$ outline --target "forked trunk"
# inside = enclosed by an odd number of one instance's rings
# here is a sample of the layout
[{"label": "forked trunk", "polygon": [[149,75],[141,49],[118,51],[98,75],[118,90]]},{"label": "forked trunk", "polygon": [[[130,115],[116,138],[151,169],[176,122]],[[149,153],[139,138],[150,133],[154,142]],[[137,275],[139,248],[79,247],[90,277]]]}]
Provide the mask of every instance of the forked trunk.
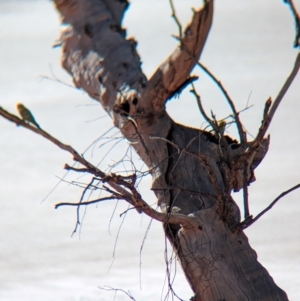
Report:
[{"label": "forked trunk", "polygon": [[[238,190],[254,179],[254,169],[264,157],[268,147],[268,139],[246,154],[246,145],[240,144],[228,137],[182,126],[175,123],[170,119],[165,110],[165,102],[192,80],[189,76],[192,69],[198,61],[210,29],[213,13],[213,1],[207,1],[203,9],[195,11],[191,22],[180,39],[180,45],[158,69],[149,80],[143,74],[140,67],[140,59],[135,49],[136,43],[133,39],[125,39],[126,31],[121,28],[121,21],[128,2],[119,0],[54,0],[56,6],[61,15],[62,33],[57,45],[61,45],[63,53],[62,60],[63,67],[70,73],[76,86],[83,89],[93,98],[99,102],[113,119],[114,124],[131,143],[141,158],[148,166],[153,178],[152,188],[156,194],[161,211],[167,213],[170,218],[165,225],[165,231],[180,260],[184,273],[195,294],[193,301],[276,301],[288,300],[286,295],[275,283],[264,267],[257,260],[256,252],[251,248],[243,231],[234,227],[240,220],[239,209],[231,197],[232,190]],[[176,217],[183,216],[191,222],[184,222]]]}]

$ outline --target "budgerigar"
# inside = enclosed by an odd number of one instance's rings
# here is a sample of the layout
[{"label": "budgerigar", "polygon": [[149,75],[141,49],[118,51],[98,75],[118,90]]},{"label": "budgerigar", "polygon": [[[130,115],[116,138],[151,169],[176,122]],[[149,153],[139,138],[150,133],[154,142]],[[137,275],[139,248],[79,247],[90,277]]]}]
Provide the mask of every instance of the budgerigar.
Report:
[{"label": "budgerigar", "polygon": [[26,108],[23,104],[19,103],[17,104],[17,108],[19,112],[19,113],[23,119],[23,120],[33,124],[38,128],[41,129],[39,125],[35,120],[35,119],[29,109]]},{"label": "budgerigar", "polygon": [[219,121],[218,122],[218,127],[220,135],[223,136],[225,131],[226,126],[226,122],[225,120],[221,120]]}]

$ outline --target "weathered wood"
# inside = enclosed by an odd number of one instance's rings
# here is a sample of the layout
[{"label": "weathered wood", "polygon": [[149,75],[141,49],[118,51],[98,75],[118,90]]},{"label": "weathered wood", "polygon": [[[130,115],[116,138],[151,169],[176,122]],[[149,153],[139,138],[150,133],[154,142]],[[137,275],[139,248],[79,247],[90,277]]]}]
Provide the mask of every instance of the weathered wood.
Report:
[{"label": "weathered wood", "polygon": [[[220,300],[235,301],[252,300],[261,301],[288,300],[286,294],[278,288],[269,274],[258,262],[255,252],[251,248],[243,231],[233,231],[231,227],[240,221],[239,209],[231,197],[231,191],[242,189],[246,177],[247,183],[254,180],[254,169],[264,157],[270,140],[265,139],[249,157],[241,146],[229,137],[225,137],[225,144],[213,134],[179,125],[170,118],[165,110],[165,103],[170,95],[185,82],[202,52],[212,22],[213,12],[213,0],[206,2],[203,9],[195,11],[191,23],[186,29],[178,47],[157,70],[149,81],[142,72],[134,40],[125,38],[125,32],[121,27],[122,15],[127,6],[127,1],[91,0],[55,0],[55,4],[61,15],[62,29],[60,40],[62,48],[62,65],[70,73],[76,86],[83,89],[93,98],[98,101],[113,119],[113,123],[132,144],[136,151],[149,168],[153,177],[152,188],[157,197],[158,203],[163,213],[174,213],[174,218],[165,223],[165,231],[179,258],[185,274],[195,294],[194,301],[216,301]],[[190,223],[185,219],[176,219],[176,214],[182,214],[194,221]],[[245,161],[247,165],[246,173],[244,169]]]},{"label": "weathered wood", "polygon": [[179,253],[179,257],[186,275],[196,295],[194,300],[208,300],[212,301],[217,300],[243,301],[250,300],[277,301],[287,300],[287,296],[281,289],[277,287],[265,268],[257,261],[257,256],[255,252],[249,245],[247,237],[242,232],[238,233],[234,233],[230,232],[216,214],[214,208],[210,208],[206,210],[199,210],[194,214],[204,227],[200,230],[181,229],[178,234],[180,248]]}]

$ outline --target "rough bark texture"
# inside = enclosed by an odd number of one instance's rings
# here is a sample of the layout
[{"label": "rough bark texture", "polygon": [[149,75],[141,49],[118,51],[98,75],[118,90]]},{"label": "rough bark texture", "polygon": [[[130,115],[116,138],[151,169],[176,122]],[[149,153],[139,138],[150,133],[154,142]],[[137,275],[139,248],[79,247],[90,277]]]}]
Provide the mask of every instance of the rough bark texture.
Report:
[{"label": "rough bark texture", "polygon": [[[62,48],[62,65],[71,75],[76,86],[83,89],[94,99],[98,101],[113,119],[114,124],[132,144],[135,149],[150,170],[153,178],[152,188],[155,193],[162,212],[174,214],[172,223],[165,223],[165,231],[178,256],[187,279],[195,293],[194,300],[200,301],[233,301],[254,300],[261,301],[288,300],[285,292],[278,288],[271,277],[258,261],[255,251],[251,248],[243,231],[233,231],[231,227],[240,221],[239,209],[230,195],[232,191],[241,189],[246,179],[247,183],[254,180],[253,171],[262,159],[267,151],[269,140],[265,139],[250,156],[245,156],[246,148],[227,136],[223,144],[214,134],[176,124],[165,111],[165,102],[188,78],[203,49],[211,25],[213,13],[213,1],[207,1],[203,9],[194,12],[192,20],[186,29],[178,47],[156,71],[148,81],[140,67],[140,59],[135,49],[136,43],[133,39],[126,39],[126,32],[121,27],[121,21],[128,4],[126,0],[54,0],[55,4],[61,15],[62,29],[60,41]],[[191,223],[184,223],[176,219],[177,212],[190,217]],[[248,165],[244,172],[245,160]]]}]

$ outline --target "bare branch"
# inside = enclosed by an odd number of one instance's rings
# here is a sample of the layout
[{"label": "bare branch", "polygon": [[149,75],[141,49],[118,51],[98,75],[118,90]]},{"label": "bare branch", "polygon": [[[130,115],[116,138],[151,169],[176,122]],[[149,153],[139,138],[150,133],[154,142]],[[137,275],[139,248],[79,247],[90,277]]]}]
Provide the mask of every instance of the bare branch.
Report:
[{"label": "bare branch", "polygon": [[159,67],[155,72],[149,81],[148,90],[153,91],[157,91],[157,96],[153,101],[155,111],[159,112],[164,110],[165,103],[169,96],[181,86],[187,79],[191,71],[199,59],[203,49],[211,27],[213,15],[213,7],[214,1],[210,0],[205,3],[204,7],[196,11],[194,9],[194,14],[191,22],[185,29],[183,36],[180,40],[180,45]]},{"label": "bare branch", "polygon": [[225,147],[226,152],[226,156],[223,156],[224,155],[222,151],[221,152],[222,156],[225,157],[227,157],[229,163],[231,166],[231,159],[232,161],[231,155],[230,148],[229,150],[228,144],[223,134],[221,135],[217,120],[216,120],[214,115],[212,113],[212,119],[210,119],[204,110],[204,108],[203,108],[200,96],[196,91],[194,85],[192,84],[193,89],[190,91],[196,98],[197,103],[200,111],[205,120],[207,121],[212,128],[214,132],[215,132],[217,137],[219,137],[219,141],[221,141],[223,146]]},{"label": "bare branch", "polygon": [[270,98],[266,103],[264,113],[264,118],[262,122],[262,124],[256,137],[254,141],[253,140],[253,144],[252,148],[256,148],[261,142],[268,129],[274,115],[280,103],[296,76],[299,70],[300,66],[300,52],[299,52],[296,58],[294,66],[292,72],[291,72],[275,100],[272,106],[271,107]]},{"label": "bare branch", "polygon": [[[115,255],[117,246],[118,240],[120,233],[121,230],[124,223],[125,219],[127,215],[127,214],[126,212],[123,216],[122,220],[118,228],[117,235],[116,233],[115,241],[113,249],[112,260],[108,270],[107,272],[108,274],[111,269],[113,265],[115,259]],[[122,217],[122,215],[119,216]]]},{"label": "bare branch", "polygon": [[161,137],[149,136],[150,141],[151,140],[153,140],[157,139],[162,140],[170,144],[175,148],[177,149],[178,153],[179,154],[181,150],[180,149],[178,146],[179,145],[177,145],[171,141],[165,138]]},{"label": "bare branch", "polygon": [[140,247],[139,258],[140,259],[139,262],[139,275],[140,285],[140,289],[142,289],[142,285],[141,281],[142,277],[141,272],[142,274],[142,254],[143,248],[145,244],[149,232],[152,224],[153,219],[150,219],[150,221],[148,225],[145,233]]},{"label": "bare branch", "polygon": [[104,286],[106,287],[98,287],[99,289],[109,291],[114,291],[115,293],[120,292],[121,292],[127,295],[131,300],[136,301],[136,300],[132,295],[129,290],[127,292],[122,289],[113,288],[108,286]]},{"label": "bare branch", "polygon": [[[163,223],[170,223],[179,224],[185,228],[198,228],[199,226],[197,220],[192,217],[183,214],[173,213],[165,213],[159,212],[151,207],[148,203],[144,201],[134,185],[134,181],[129,182],[125,181],[123,177],[113,174],[110,176],[108,176],[108,181],[112,177],[116,183],[130,190],[132,194],[132,199],[128,200],[126,196],[120,194],[116,194],[117,198],[123,199],[131,204],[133,203],[135,208],[141,212],[145,213],[148,216],[154,219]],[[114,195],[115,194],[113,191],[109,191]]]},{"label": "bare branch", "polygon": [[52,76],[53,77],[50,77],[46,75],[41,75],[40,77],[42,81],[44,79],[56,82],[68,87],[75,89],[77,88],[73,85],[67,83],[58,78],[54,73],[52,69],[52,67],[50,63],[49,66],[50,72]]},{"label": "bare branch", "polygon": [[217,126],[208,116],[205,111],[202,105],[201,99],[199,94],[196,92],[194,84],[192,82],[192,90],[189,91],[193,94],[194,94],[195,98],[196,98],[197,104],[199,108],[200,112],[204,118],[216,133],[218,131]]},{"label": "bare branch", "polygon": [[287,91],[295,78],[299,70],[300,66],[300,52],[299,52],[296,58],[293,69],[291,73],[287,79],[279,93],[270,109],[269,116],[270,121],[269,121],[270,123],[272,119],[276,111],[276,110],[284,96]]},{"label": "bare branch", "polygon": [[[66,165],[65,167],[76,171],[85,172],[89,172],[108,184],[118,193],[111,191],[114,196],[107,198],[103,198],[88,202],[74,203],[61,203],[56,205],[55,208],[65,205],[72,206],[77,206],[88,205],[110,199],[120,198],[124,199],[136,208],[139,212],[143,212],[156,220],[166,223],[175,223],[182,224],[183,227],[198,227],[197,221],[192,218],[182,214],[171,214],[161,213],[151,208],[140,196],[134,187],[135,179],[134,175],[126,177],[119,176],[114,174],[108,175],[103,172],[98,168],[86,160],[73,148],[69,145],[64,144],[43,130],[37,128],[28,124],[18,117],[6,111],[0,106],[0,115],[18,125],[21,125],[29,129],[42,136],[64,150],[72,154],[75,161],[77,161],[86,167],[86,169],[76,169]],[[123,186],[131,190],[133,194],[130,193],[122,187]],[[127,183],[128,178],[131,182]]]},{"label": "bare branch", "polygon": [[228,103],[231,108],[239,134],[240,138],[240,142],[244,145],[247,141],[246,134],[244,130],[243,131],[243,126],[241,122],[239,117],[239,113],[236,109],[233,101],[225,89],[220,80],[219,80],[209,71],[207,67],[205,67],[202,63],[198,62],[197,65],[203,70],[207,73],[220,89],[224,95]]},{"label": "bare branch", "polygon": [[77,207],[89,205],[97,203],[108,200],[113,200],[117,198],[115,194],[114,196],[100,198],[92,201],[83,202],[75,203],[71,203],[67,202],[59,203],[55,205],[55,209],[57,209],[62,206],[75,206]]},{"label": "bare branch", "polygon": [[69,171],[70,170],[72,170],[78,172],[88,173],[90,171],[86,168],[76,168],[71,166],[67,164],[65,164],[63,168]]},{"label": "bare branch", "polygon": [[234,226],[233,229],[245,229],[247,228],[255,222],[267,212],[283,197],[293,191],[299,188],[300,188],[300,184],[298,184],[293,187],[283,192],[267,207],[262,211],[254,218],[251,217],[253,216],[248,216],[244,221]]},{"label": "bare branch", "polygon": [[191,76],[187,78],[186,81],[182,82],[184,83],[180,85],[175,91],[171,92],[171,93],[167,99],[168,100],[169,100],[174,97],[179,97],[179,96],[182,92],[189,84],[194,84],[192,83],[198,79],[198,76]]},{"label": "bare branch", "polygon": [[[241,166],[245,167],[244,162],[249,161],[250,167],[249,165],[250,171],[255,169],[263,159],[267,152],[269,144],[269,138],[264,138],[265,135],[274,116],[275,112],[288,89],[295,78],[300,67],[300,53],[298,53],[293,69],[290,74],[272,105],[270,97],[266,102],[263,114],[263,119],[257,135],[253,141],[246,144],[250,147],[246,151],[238,156],[235,160],[235,169],[241,169]],[[237,192],[240,188],[245,187],[243,179],[243,184],[236,187],[235,189]],[[250,181],[253,177],[251,175]],[[244,209],[247,211],[247,208]]]},{"label": "bare branch", "polygon": [[300,18],[299,13],[298,13],[296,8],[293,2],[293,0],[285,0],[283,1],[289,5],[293,15],[295,23],[296,34],[295,35],[294,47],[300,47]]},{"label": "bare branch", "polygon": [[[1,107],[0,108],[0,114],[5,118],[34,132],[42,136],[56,145],[60,148],[72,154],[73,156],[73,160],[79,162],[87,168],[88,172],[102,179],[108,179],[107,175],[98,168],[86,160],[71,146],[63,143],[43,130],[35,127],[28,124],[18,117],[8,112]],[[125,196],[130,203],[131,198],[132,200],[132,195],[125,189],[119,185],[114,182],[112,177],[110,180],[106,181],[109,185],[119,193]],[[131,202],[132,206],[134,204]]]},{"label": "bare branch", "polygon": [[6,111],[2,108],[0,106],[0,115],[1,115],[5,118],[34,132],[42,136],[56,145],[60,148],[72,154],[73,156],[73,160],[76,161],[80,162],[80,163],[88,168],[90,172],[102,178],[103,178],[107,175],[101,171],[101,170],[94,166],[83,158],[77,151],[70,146],[63,143],[43,130],[30,125],[18,117]]},{"label": "bare branch", "polygon": [[244,163],[243,180],[243,194],[244,212],[244,218],[246,219],[250,215],[249,210],[248,192],[248,163],[245,159]]},{"label": "bare branch", "polygon": [[172,12],[172,15],[171,15],[174,19],[175,22],[178,27],[179,33],[179,37],[181,40],[182,34],[182,27],[180,22],[178,18],[177,17],[174,5],[172,0],[169,0]]},{"label": "bare branch", "polygon": [[[96,188],[93,184],[95,180],[101,181],[101,180],[95,177],[93,177],[89,184],[85,187],[82,193],[79,203],[82,203],[83,200],[86,192],[87,192],[92,186],[95,190]],[[78,206],[77,209],[77,219],[75,227],[71,236],[72,236],[76,233],[77,229],[77,228],[80,224],[80,206]],[[57,207],[59,206],[55,206],[55,209],[59,208]]]},{"label": "bare branch", "polygon": [[135,205],[138,209],[139,207],[143,213],[152,218],[163,223],[168,223],[181,224],[182,227],[187,228],[198,228],[199,226],[197,220],[193,218],[183,214],[175,213],[165,213],[159,212],[149,206],[149,204],[144,201],[138,193],[134,188],[135,191],[133,193],[135,196]]}]

